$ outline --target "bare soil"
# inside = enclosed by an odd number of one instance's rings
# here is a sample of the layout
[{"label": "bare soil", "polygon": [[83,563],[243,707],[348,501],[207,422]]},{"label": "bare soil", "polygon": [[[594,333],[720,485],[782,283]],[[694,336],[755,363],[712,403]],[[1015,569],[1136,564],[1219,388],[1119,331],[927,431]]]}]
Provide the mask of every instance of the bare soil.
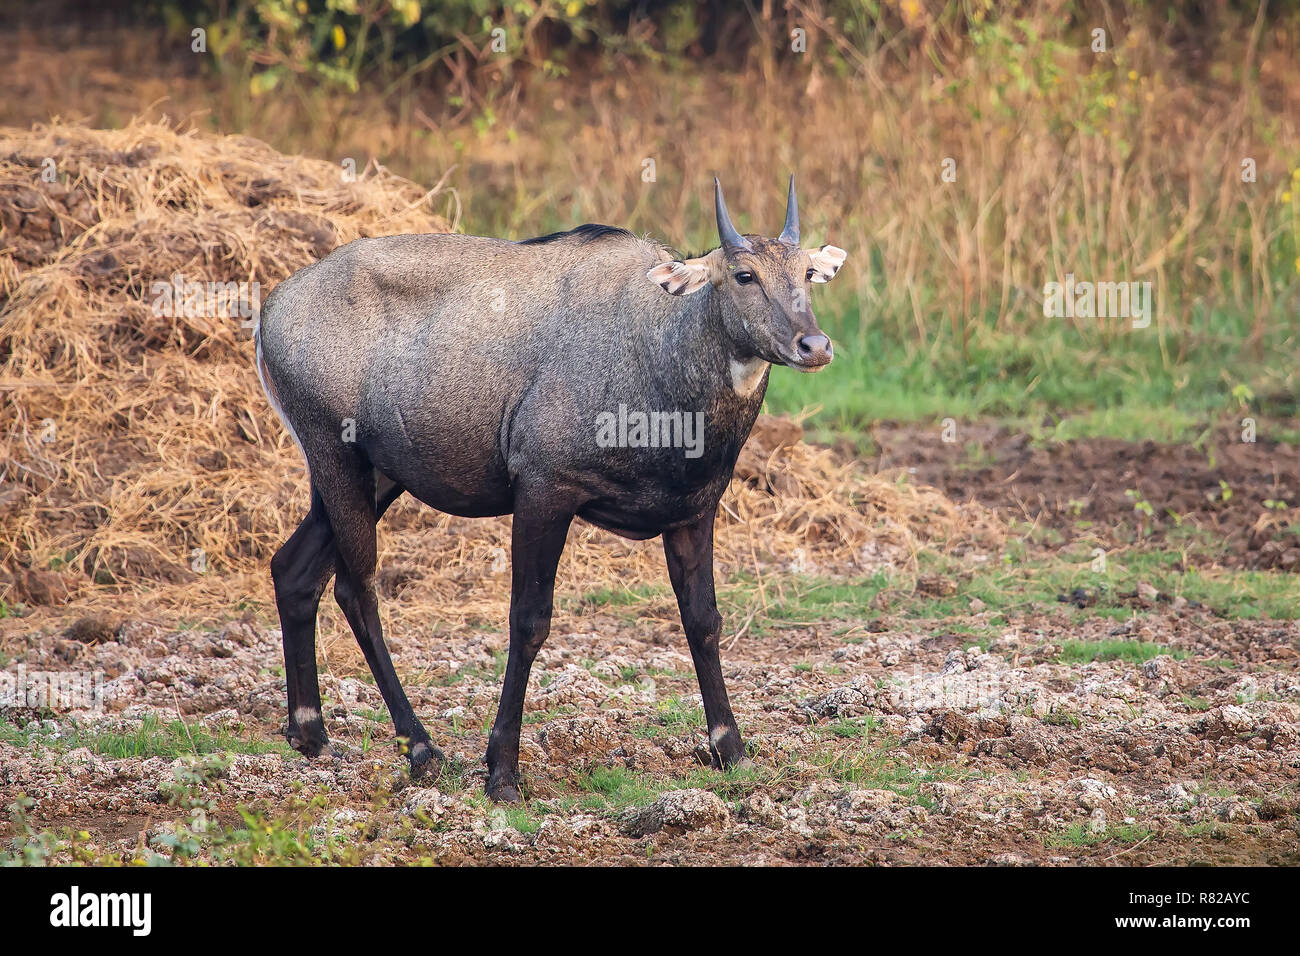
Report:
[{"label": "bare soil", "polygon": [[[410,782],[386,724],[372,719],[383,705],[354,646],[326,642],[322,664],[328,728],[339,754],[310,761],[292,753],[238,754],[208,790],[217,823],[238,825],[240,806],[275,816],[296,801],[324,794],[323,806],[300,816],[318,840],[342,833],[366,862],[513,863],[714,863],[1035,864],[1300,863],[1300,653],[1297,623],[1223,621],[1202,610],[1163,611],[1121,623],[1101,618],[1072,621],[1061,607],[1033,609],[1003,625],[986,650],[971,647],[957,625],[979,625],[989,613],[896,626],[881,620],[753,631],[729,642],[723,658],[739,721],[753,750],[754,770],[728,778],[704,768],[705,742],[691,663],[681,634],[663,605],[652,600],[643,619],[588,608],[562,614],[532,676],[523,745],[527,823],[485,802],[480,761],[499,689],[493,666],[507,639],[501,631],[397,632],[390,640],[412,701],[458,771],[433,782]],[[83,726],[130,731],[146,716],[184,720],[190,734],[224,729],[272,741],[285,718],[278,633],[247,616],[213,631],[180,630],[129,619],[58,634],[30,634],[19,656],[28,669],[93,668],[106,672],[110,702],[103,716],[82,715]],[[32,826],[85,832],[97,857],[127,860],[187,819],[187,811],[167,803],[167,789],[183,759],[168,757],[108,759],[88,750],[0,743],[0,790],[33,797]],[[1060,664],[1060,642],[1118,635],[1168,646],[1150,661]],[[588,805],[608,768],[624,768],[664,793],[625,805]]]},{"label": "bare soil", "polygon": [[1112,546],[1137,541],[1161,547],[1193,528],[1206,532],[1219,546],[1202,555],[1225,567],[1300,571],[1300,534],[1293,515],[1300,500],[1300,447],[1271,440],[1263,433],[1248,443],[1239,427],[1225,425],[1214,430],[1199,445],[1095,439],[1034,444],[1027,435],[993,424],[962,426],[955,441],[943,442],[939,428],[883,423],[872,433],[879,449],[874,463],[883,470],[905,466],[919,481],[942,488],[954,501],[975,500],[1005,516],[1056,530],[1064,543],[1084,537]]}]

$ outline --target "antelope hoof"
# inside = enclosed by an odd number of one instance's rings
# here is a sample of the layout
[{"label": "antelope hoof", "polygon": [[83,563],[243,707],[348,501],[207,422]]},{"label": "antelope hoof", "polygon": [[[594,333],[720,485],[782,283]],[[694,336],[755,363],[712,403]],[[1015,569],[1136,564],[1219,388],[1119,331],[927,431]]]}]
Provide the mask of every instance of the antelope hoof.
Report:
[{"label": "antelope hoof", "polygon": [[714,768],[723,770],[748,764],[753,766],[748,760],[743,742],[738,731],[734,728],[722,728],[710,734],[710,751]]},{"label": "antelope hoof", "polygon": [[496,803],[518,804],[523,801],[518,786],[518,777],[514,774],[492,775],[486,786],[486,792],[489,799]]},{"label": "antelope hoof", "polygon": [[319,756],[329,748],[329,741],[320,718],[301,726],[292,721],[285,731],[286,740],[293,749],[308,758],[314,758]]},{"label": "antelope hoof", "polygon": [[410,763],[412,779],[418,779],[435,775],[440,767],[445,763],[445,756],[440,750],[429,742],[418,742],[409,750],[408,758]]}]

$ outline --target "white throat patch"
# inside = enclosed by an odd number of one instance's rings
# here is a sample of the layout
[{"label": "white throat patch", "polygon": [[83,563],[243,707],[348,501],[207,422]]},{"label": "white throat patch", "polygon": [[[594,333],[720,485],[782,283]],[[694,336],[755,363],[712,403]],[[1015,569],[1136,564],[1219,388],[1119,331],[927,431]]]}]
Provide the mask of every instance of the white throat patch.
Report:
[{"label": "white throat patch", "polygon": [[759,358],[753,358],[745,362],[741,362],[734,359],[729,360],[731,381],[733,390],[743,396],[751,395],[761,382],[769,363]]}]

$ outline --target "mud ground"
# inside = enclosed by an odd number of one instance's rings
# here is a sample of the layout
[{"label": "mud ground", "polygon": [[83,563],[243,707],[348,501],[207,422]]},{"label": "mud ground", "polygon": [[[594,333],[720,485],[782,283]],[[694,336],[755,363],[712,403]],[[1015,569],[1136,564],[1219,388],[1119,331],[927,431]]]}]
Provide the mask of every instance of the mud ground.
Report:
[{"label": "mud ground", "polygon": [[1295,522],[1295,507],[1300,501],[1300,447],[1270,439],[1265,428],[1245,442],[1242,427],[1225,422],[1207,430],[1198,442],[1176,445],[1102,438],[1061,442],[1033,442],[1028,435],[993,423],[964,426],[944,442],[940,429],[883,423],[874,428],[875,466],[883,470],[903,466],[920,481],[939,487],[956,501],[975,500],[1014,520],[1055,531],[1063,543],[1085,536],[1107,547],[1135,541],[1158,546],[1199,531],[1214,538],[1218,546],[1203,556],[1225,567],[1300,571],[1300,525]]},{"label": "mud ground", "polygon": [[[308,761],[277,743],[284,707],[279,638],[270,621],[251,612],[216,629],[188,629],[126,617],[7,632],[8,668],[104,670],[108,701],[105,713],[76,715],[87,741],[69,740],[66,725],[38,712],[7,712],[0,748],[0,790],[32,798],[24,819],[0,827],[4,840],[42,832],[60,835],[48,859],[133,862],[142,859],[530,864],[824,864],[1111,865],[1300,863],[1300,628],[1295,621],[1223,619],[1213,608],[1161,604],[1121,621],[1048,601],[996,614],[975,604],[934,619],[871,615],[855,621],[801,621],[745,629],[729,620],[723,666],[754,767],[725,774],[710,769],[692,664],[668,597],[625,607],[564,606],[532,675],[522,749],[526,803],[509,811],[484,800],[481,758],[495,709],[506,637],[502,629],[436,628],[388,636],[411,700],[451,763],[437,780],[410,781],[379,697],[354,646],[333,642],[322,664],[327,726],[337,754]],[[1227,566],[1259,566],[1251,534],[1263,499],[1294,495],[1300,470],[1294,449],[1272,448],[1266,472],[1249,448],[1207,466],[1186,449],[1095,443],[1043,450],[990,431],[990,456],[973,466],[943,460],[944,447],[900,431],[878,435],[885,459],[906,446],[919,478],[1066,534],[1085,516],[1090,532],[1130,542],[1136,530],[1128,487],[1222,533]],[[226,761],[180,753],[107,757],[91,738],[179,720],[179,735],[238,742]],[[1147,659],[1071,660],[1061,645],[1083,640],[1151,644]],[[1238,492],[1230,509],[1204,498],[1222,476]],[[237,850],[259,826],[276,836],[260,848]],[[1185,491],[1160,495],[1175,473]],[[1152,521],[1146,539],[1167,527]]]}]

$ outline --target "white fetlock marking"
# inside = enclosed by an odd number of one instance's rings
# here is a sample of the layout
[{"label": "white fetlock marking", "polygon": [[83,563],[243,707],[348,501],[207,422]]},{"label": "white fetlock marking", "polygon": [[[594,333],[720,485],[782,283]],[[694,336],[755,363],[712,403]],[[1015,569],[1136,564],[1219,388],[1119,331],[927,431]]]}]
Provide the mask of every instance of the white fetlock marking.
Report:
[{"label": "white fetlock marking", "polygon": [[730,728],[720,727],[715,729],[711,732],[709,737],[711,745],[716,748],[722,739],[726,736]]},{"label": "white fetlock marking", "polygon": [[300,728],[314,720],[321,720],[321,714],[318,709],[311,707],[297,707],[293,713],[294,721]]}]

